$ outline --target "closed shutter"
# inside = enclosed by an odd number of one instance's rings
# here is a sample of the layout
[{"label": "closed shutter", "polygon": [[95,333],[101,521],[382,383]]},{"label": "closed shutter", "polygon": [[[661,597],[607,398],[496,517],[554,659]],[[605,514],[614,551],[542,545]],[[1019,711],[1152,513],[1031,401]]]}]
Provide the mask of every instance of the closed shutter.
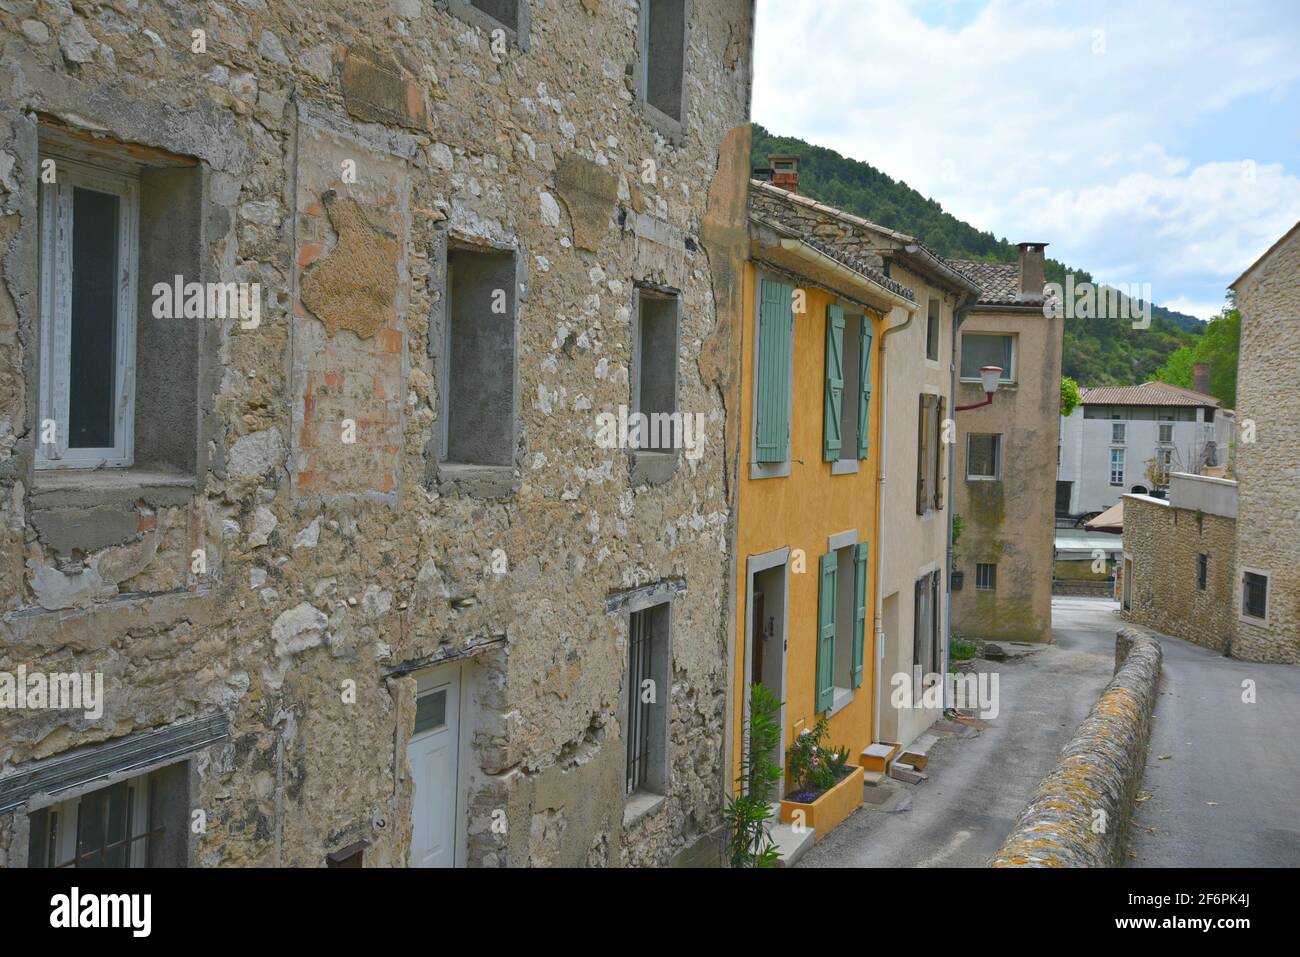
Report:
[{"label": "closed shutter", "polygon": [[931,671],[938,674],[942,668],[943,660],[942,635],[941,620],[942,611],[939,600],[940,572],[936,570],[930,574],[930,618],[932,633],[933,662]]},{"label": "closed shutter", "polygon": [[835,461],[840,458],[842,443],[842,427],[844,371],[843,367],[844,335],[845,322],[843,308],[833,304],[827,306],[825,358],[824,409],[824,460]]},{"label": "closed shutter", "polygon": [[792,321],[792,287],[784,283],[764,279],[761,283],[760,319],[758,340],[757,385],[756,460],[761,463],[784,462],[789,435],[789,399]]},{"label": "closed shutter", "polygon": [[833,703],[836,618],[837,576],[838,561],[835,552],[830,552],[820,558],[820,577],[816,666],[816,712],[823,712],[829,709]]},{"label": "closed shutter", "polygon": [[860,391],[858,403],[857,459],[866,459],[869,448],[869,435],[871,384],[870,376],[871,370],[871,347],[873,338],[871,332],[871,316],[863,314],[860,325],[859,374]]},{"label": "closed shutter", "polygon": [[869,547],[867,543],[861,543],[855,546],[854,559],[855,578],[854,597],[855,618],[853,626],[852,689],[862,685],[864,670],[864,656],[867,590],[867,578]]},{"label": "closed shutter", "polygon": [[928,448],[929,432],[929,396],[922,393],[919,397],[918,416],[918,452],[916,514],[924,515],[929,505],[929,452]]},{"label": "closed shutter", "polygon": [[924,659],[926,644],[924,639],[926,635],[923,618],[924,617],[925,578],[915,581],[914,594],[914,619],[913,652],[912,660],[914,668],[919,665],[922,669],[922,678],[924,678]]},{"label": "closed shutter", "polygon": [[945,468],[944,461],[947,444],[943,439],[945,425],[946,405],[946,397],[939,396],[937,402],[935,420],[936,449],[935,454],[935,470],[933,479],[934,493],[934,509],[941,511],[944,507],[944,486]]}]

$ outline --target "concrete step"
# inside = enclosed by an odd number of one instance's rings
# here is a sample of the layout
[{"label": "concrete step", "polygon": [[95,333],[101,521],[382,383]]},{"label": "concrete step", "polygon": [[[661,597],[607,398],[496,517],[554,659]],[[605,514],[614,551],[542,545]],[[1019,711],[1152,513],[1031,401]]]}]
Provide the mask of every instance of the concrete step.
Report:
[{"label": "concrete step", "polygon": [[795,825],[780,822],[780,803],[771,804],[772,814],[767,823],[766,827],[769,835],[779,850],[778,867],[792,867],[816,841],[816,833],[815,829]]},{"label": "concrete step", "polygon": [[873,771],[864,771],[864,788],[874,788],[880,785],[886,776],[885,774]]},{"label": "concrete step", "polygon": [[900,745],[894,743],[876,742],[870,745],[861,752],[857,763],[867,771],[884,774],[888,772],[890,762],[900,749]]},{"label": "concrete step", "polygon": [[896,760],[909,764],[918,771],[924,769],[928,761],[928,752],[939,739],[937,735],[927,731],[923,733],[911,744],[902,751]]},{"label": "concrete step", "polygon": [[910,784],[918,784],[927,779],[926,775],[909,764],[896,760],[890,765],[889,776],[894,779]]}]

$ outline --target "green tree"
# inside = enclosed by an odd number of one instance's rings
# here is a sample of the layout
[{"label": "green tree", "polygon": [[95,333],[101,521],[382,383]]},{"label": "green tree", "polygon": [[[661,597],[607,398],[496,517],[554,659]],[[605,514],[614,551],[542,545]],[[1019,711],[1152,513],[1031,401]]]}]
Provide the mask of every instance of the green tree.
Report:
[{"label": "green tree", "polygon": [[1229,408],[1235,407],[1237,364],[1240,342],[1240,313],[1234,306],[1228,305],[1210,321],[1203,335],[1193,344],[1184,346],[1171,354],[1154,376],[1157,380],[1191,389],[1194,382],[1194,366],[1199,363],[1208,363],[1210,372],[1210,394],[1219,399]]},{"label": "green tree", "polygon": [[1060,416],[1069,416],[1082,400],[1078,384],[1074,379],[1068,376],[1064,376],[1061,381],[1060,392]]},{"label": "green tree", "polygon": [[750,715],[745,731],[746,747],[742,758],[740,775],[736,783],[736,793],[728,798],[724,811],[729,841],[729,858],[732,867],[775,867],[780,854],[768,831],[767,822],[770,817],[772,790],[783,777],[780,766],[772,759],[781,743],[782,732],[778,720],[781,702],[761,684],[756,683],[750,686]]}]

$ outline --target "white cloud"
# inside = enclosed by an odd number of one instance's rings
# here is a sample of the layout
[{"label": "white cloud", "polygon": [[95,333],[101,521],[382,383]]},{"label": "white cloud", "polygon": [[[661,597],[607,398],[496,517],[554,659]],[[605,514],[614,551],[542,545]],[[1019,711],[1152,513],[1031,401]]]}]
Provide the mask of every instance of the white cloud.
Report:
[{"label": "white cloud", "polygon": [[[1002,237],[1052,242],[1052,255],[1115,281],[1152,281],[1156,301],[1209,301],[1214,285],[1227,283],[1300,217],[1300,180],[1277,163],[1258,165],[1251,181],[1231,143],[1204,143],[1204,127],[1244,97],[1284,98],[1300,81],[1300,20],[1289,3],[1225,13],[1221,5],[1157,2],[1079,7],[1032,0],[992,0],[959,29],[926,23],[923,7],[894,0],[825,0],[817,5],[759,1],[754,117],[775,133],[796,135],[867,162],[935,199],[955,215]],[[1295,123],[1278,121],[1278,137]]]}]

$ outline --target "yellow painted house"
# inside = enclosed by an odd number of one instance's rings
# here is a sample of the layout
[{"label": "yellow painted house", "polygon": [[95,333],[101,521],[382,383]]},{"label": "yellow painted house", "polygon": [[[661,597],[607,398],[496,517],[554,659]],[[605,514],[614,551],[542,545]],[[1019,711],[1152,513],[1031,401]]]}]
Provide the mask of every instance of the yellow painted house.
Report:
[{"label": "yellow painted house", "polygon": [[744,273],[740,403],[740,459],[736,537],[736,608],[731,747],[735,774],[739,775],[751,684],[762,683],[783,702],[781,761],[795,737],[825,714],[829,716],[828,745],[849,748],[851,764],[876,738],[877,656],[874,639],[881,405],[872,388],[880,380],[880,335],[892,309],[915,310],[910,292],[872,267],[765,213],[750,200],[750,255]]}]

